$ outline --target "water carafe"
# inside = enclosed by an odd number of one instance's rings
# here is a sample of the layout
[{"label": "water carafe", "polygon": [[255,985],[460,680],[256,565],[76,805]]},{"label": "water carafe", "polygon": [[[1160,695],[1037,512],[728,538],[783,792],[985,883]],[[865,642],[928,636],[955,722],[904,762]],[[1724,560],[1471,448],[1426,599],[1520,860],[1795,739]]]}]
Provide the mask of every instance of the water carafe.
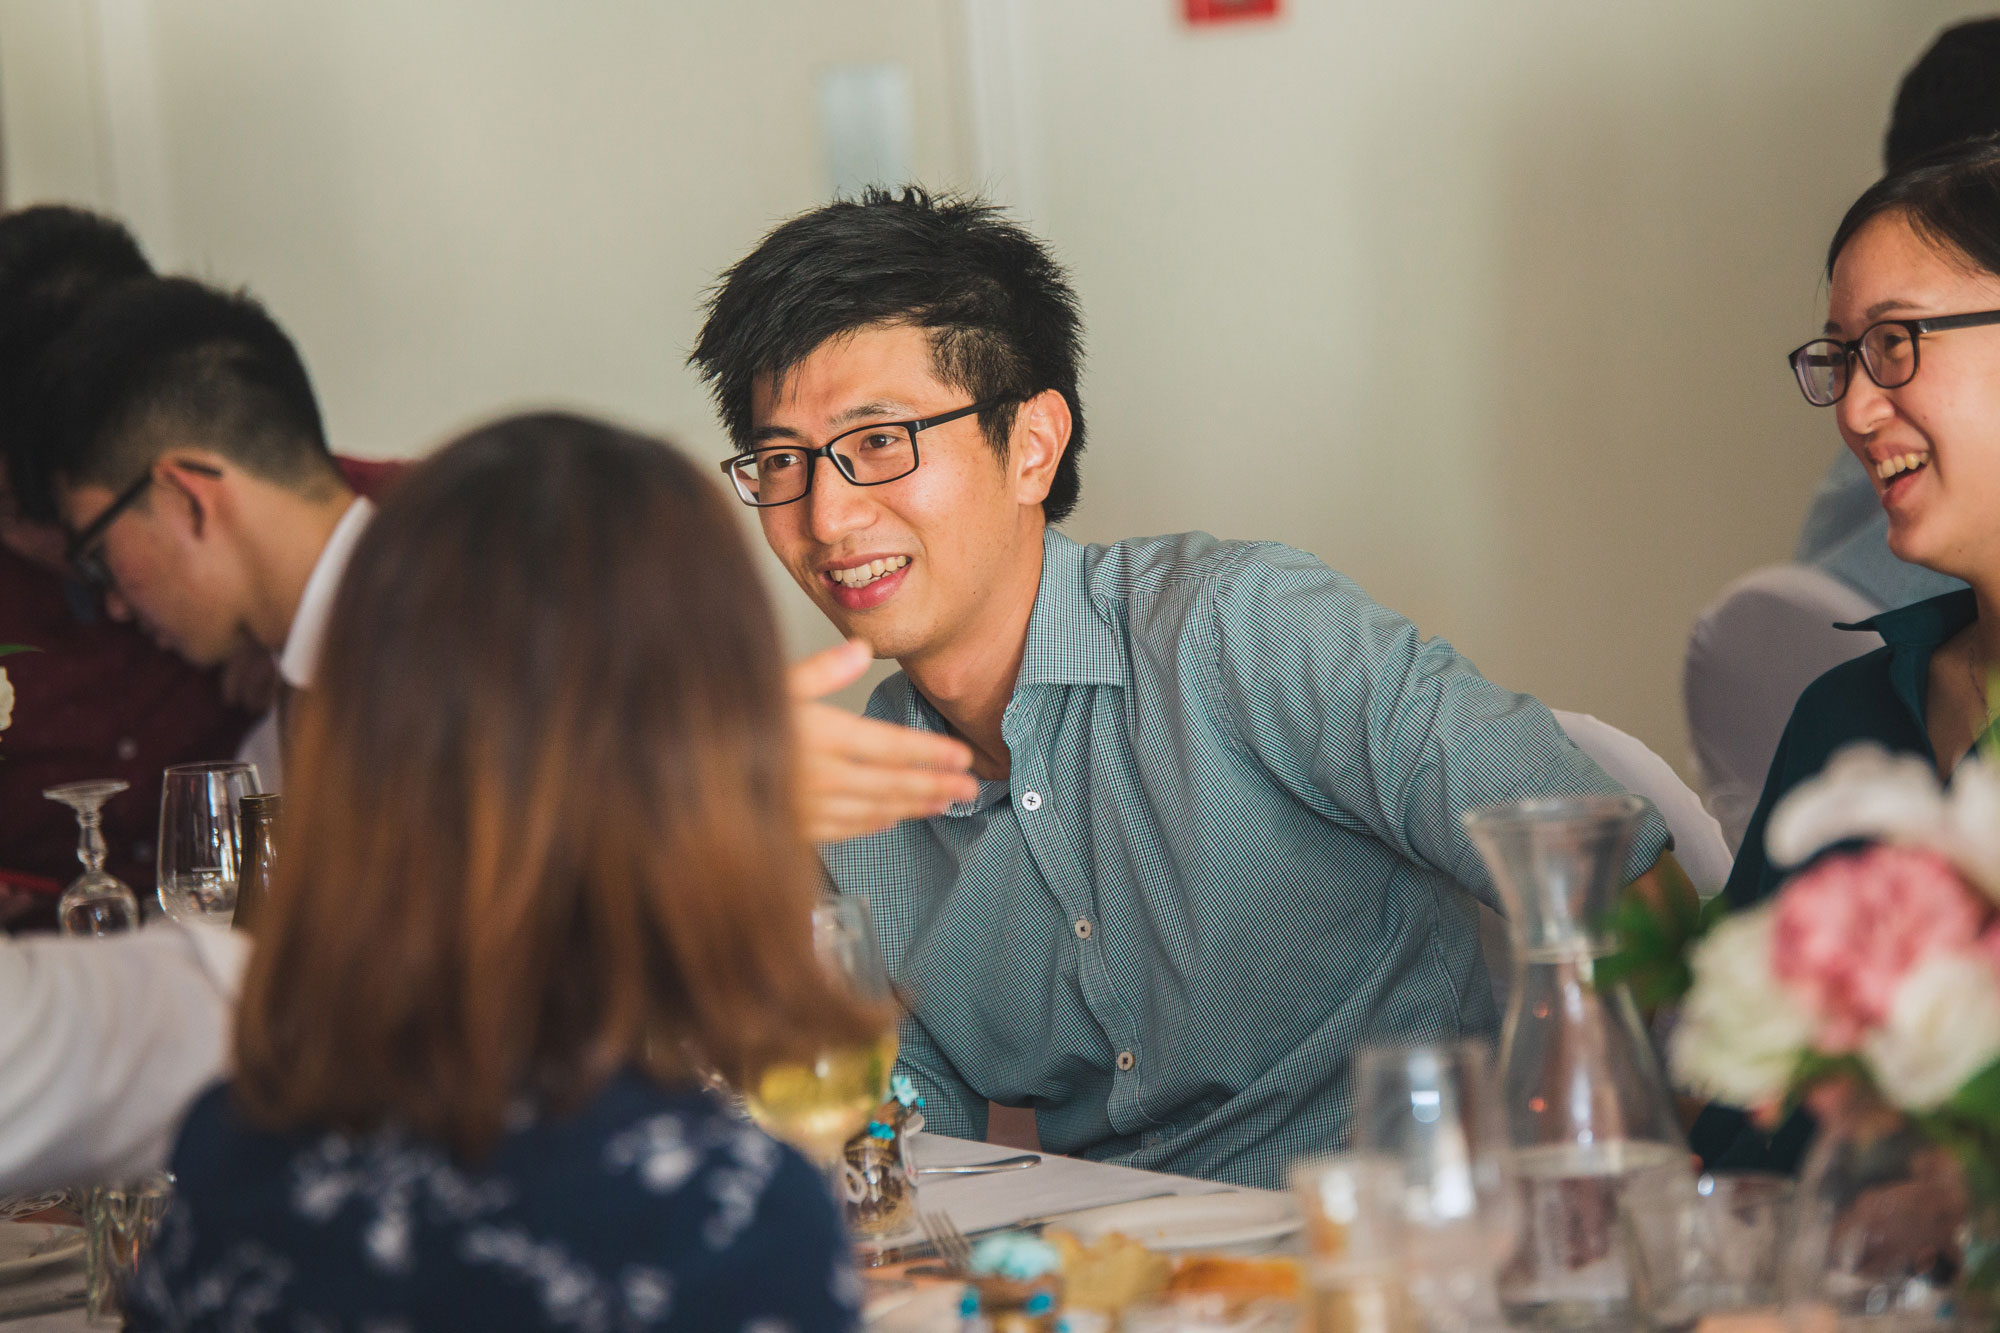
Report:
[{"label": "water carafe", "polygon": [[1628,795],[1531,800],[1471,811],[1464,820],[1506,908],[1514,954],[1512,987],[1501,1037],[1500,1076],[1513,1169],[1520,1195],[1519,1242],[1500,1273],[1500,1294],[1512,1324],[1557,1329],[1629,1328],[1644,1318],[1633,1306],[1633,1279],[1656,1216],[1666,1216],[1678,1192],[1694,1187],[1690,1155],[1637,1007],[1624,984],[1599,981],[1598,963],[1614,949],[1607,927],[1643,802]]}]

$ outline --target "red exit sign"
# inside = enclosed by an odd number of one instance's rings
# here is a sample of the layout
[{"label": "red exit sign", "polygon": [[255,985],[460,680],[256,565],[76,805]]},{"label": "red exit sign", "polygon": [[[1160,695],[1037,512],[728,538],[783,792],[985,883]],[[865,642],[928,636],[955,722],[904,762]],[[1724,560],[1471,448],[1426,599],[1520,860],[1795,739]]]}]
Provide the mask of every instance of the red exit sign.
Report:
[{"label": "red exit sign", "polygon": [[1278,16],[1280,0],[1183,0],[1185,17],[1190,24],[1206,24],[1251,19],[1269,19]]}]

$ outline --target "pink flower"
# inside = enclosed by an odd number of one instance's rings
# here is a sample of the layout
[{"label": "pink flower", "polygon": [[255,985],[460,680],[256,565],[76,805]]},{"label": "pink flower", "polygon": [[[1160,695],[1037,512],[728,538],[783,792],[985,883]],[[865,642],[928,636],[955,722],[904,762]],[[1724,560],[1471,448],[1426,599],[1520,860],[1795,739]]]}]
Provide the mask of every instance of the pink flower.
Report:
[{"label": "pink flower", "polygon": [[1945,857],[1911,846],[1879,846],[1857,853],[1829,857],[1790,881],[1778,896],[1772,946],[1774,972],[1806,998],[1819,1019],[1818,1049],[1828,1053],[1849,1053],[1886,1020],[1897,988],[1911,968],[1932,955],[1980,944],[1984,955],[2000,962],[2000,939],[1988,931],[1990,910]]}]

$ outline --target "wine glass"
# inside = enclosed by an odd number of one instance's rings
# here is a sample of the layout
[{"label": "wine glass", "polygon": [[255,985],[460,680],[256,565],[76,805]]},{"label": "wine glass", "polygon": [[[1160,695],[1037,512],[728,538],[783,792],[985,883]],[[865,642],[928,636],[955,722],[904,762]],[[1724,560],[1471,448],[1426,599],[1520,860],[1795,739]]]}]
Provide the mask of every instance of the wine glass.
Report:
[{"label": "wine glass", "polygon": [[1352,1144],[1356,1154],[1381,1161],[1396,1180],[1404,1236],[1402,1263],[1410,1294],[1425,1328],[1447,1330],[1501,1325],[1496,1276],[1516,1237],[1518,1207],[1498,1089],[1483,1048],[1473,1041],[1448,1044],[1368,1047],[1358,1053],[1355,1066],[1356,1105]]},{"label": "wine glass", "polygon": [[70,806],[79,824],[78,859],[85,869],[61,896],[58,906],[58,920],[63,934],[99,937],[138,928],[140,917],[137,899],[131,888],[103,869],[106,849],[101,830],[101,807],[110,797],[128,789],[128,782],[113,779],[72,782],[43,790],[44,797]]},{"label": "wine glass", "polygon": [[241,796],[260,791],[256,768],[253,764],[213,762],[172,766],[165,771],[161,803],[158,848],[158,896],[165,912],[179,922],[206,921],[228,925],[235,909],[242,861],[244,826],[240,809]]},{"label": "wine glass", "polygon": [[[838,1197],[843,1196],[842,1159],[846,1143],[867,1126],[886,1095],[898,1045],[893,1025],[871,1043],[862,1046],[821,1050],[810,1062],[775,1066],[763,1072],[745,1092],[745,1103],[752,1117],[770,1132],[797,1147],[826,1171]],[[823,901],[812,910],[814,949],[823,967],[843,986],[867,1004],[884,1004],[890,999],[890,984],[866,900],[858,896],[840,896]]]}]

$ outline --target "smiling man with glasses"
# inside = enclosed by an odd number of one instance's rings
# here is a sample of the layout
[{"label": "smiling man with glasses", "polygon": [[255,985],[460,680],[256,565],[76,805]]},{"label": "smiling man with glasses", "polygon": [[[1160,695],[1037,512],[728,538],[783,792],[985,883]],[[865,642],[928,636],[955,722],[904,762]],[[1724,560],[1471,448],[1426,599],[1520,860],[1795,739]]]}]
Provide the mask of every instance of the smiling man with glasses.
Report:
[{"label": "smiling man with glasses", "polygon": [[[985,1131],[988,1101],[1035,1108],[1042,1144],[1065,1153],[1269,1186],[1298,1154],[1331,1148],[1344,1134],[1351,1054],[1362,1043],[1491,1033],[1496,1017],[1476,938],[1474,903],[1493,894],[1458,815],[1519,796],[1616,790],[1534,700],[1503,690],[1311,556],[1273,543],[1222,542],[1199,532],[1084,547],[1056,530],[1079,497],[1081,325],[1067,277],[1037,240],[984,205],[909,191],[827,206],[782,225],[724,277],[691,360],[711,382],[737,451],[722,467],[793,578],[851,641],[798,669],[803,811],[839,891],[869,896],[897,982],[913,1003],[900,1058],[925,1091],[931,1127],[961,1137]],[[870,653],[899,663],[859,720],[812,701],[857,676]],[[1629,869],[1635,877],[1666,857],[1667,829],[1649,810]]]}]

